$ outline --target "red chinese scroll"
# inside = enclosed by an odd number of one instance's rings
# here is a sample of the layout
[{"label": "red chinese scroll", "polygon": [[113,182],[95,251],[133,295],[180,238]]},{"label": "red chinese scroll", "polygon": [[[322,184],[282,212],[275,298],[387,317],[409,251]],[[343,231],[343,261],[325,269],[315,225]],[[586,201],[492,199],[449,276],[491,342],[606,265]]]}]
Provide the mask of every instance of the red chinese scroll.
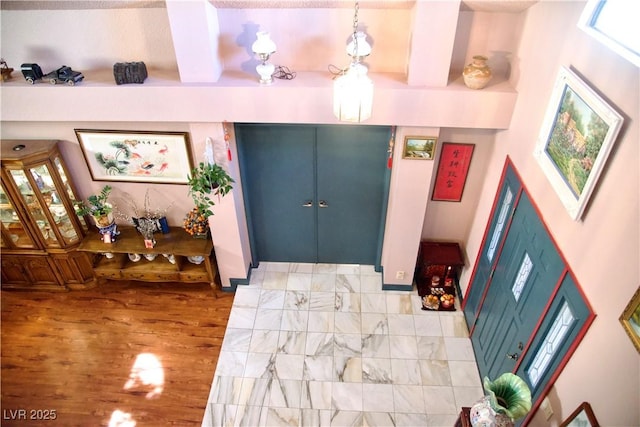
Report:
[{"label": "red chinese scroll", "polygon": [[435,185],[433,191],[432,200],[437,201],[451,201],[458,202],[461,200],[475,144],[443,143],[441,150]]}]

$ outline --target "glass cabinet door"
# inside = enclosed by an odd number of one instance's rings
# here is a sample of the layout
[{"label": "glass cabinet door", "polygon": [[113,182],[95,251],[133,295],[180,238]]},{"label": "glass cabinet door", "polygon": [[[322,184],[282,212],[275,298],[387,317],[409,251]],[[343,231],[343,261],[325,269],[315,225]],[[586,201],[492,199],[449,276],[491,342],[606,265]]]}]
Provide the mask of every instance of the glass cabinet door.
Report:
[{"label": "glass cabinet door", "polygon": [[[53,160],[53,162],[60,178],[64,186],[64,188],[70,200],[74,206],[78,200],[73,190],[69,180],[66,173],[65,169],[60,158],[56,156]],[[79,217],[79,221],[84,231],[87,232],[89,229],[84,217]]]},{"label": "glass cabinet door", "polygon": [[[23,170],[9,170],[11,175],[31,216],[34,220],[46,245],[50,247],[61,247],[53,230],[50,222],[34,189]],[[47,188],[42,176],[34,177],[36,184],[39,189],[44,190],[53,204],[53,195]]]},{"label": "glass cabinet door", "polygon": [[[55,229],[58,231],[65,245],[74,243],[79,241],[80,237],[79,233],[74,227],[69,215],[75,215],[75,212],[68,212],[67,208],[59,194],[47,165],[45,164],[29,169],[34,181],[48,211],[55,225]],[[55,234],[55,230],[49,230],[49,239],[58,239]]]},{"label": "glass cabinet door", "polygon": [[25,229],[11,200],[8,198],[4,188],[0,187],[0,216],[2,227],[2,248],[14,247],[27,249],[36,247],[29,234]]}]

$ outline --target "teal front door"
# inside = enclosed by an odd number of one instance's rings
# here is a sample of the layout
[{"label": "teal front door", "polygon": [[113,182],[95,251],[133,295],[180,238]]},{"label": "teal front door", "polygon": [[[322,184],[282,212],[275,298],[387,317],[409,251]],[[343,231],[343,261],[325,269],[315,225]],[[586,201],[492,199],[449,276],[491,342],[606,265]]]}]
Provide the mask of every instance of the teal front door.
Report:
[{"label": "teal front door", "polygon": [[244,195],[254,262],[259,261],[317,262],[328,263],[378,264],[388,182],[386,160],[390,128],[373,126],[242,125],[236,127]]},{"label": "teal front door", "polygon": [[469,289],[462,304],[477,362],[480,376],[493,380],[505,372],[515,373],[525,380],[532,392],[534,410],[516,425],[527,425],[535,410],[594,319],[594,314],[542,220],[511,162],[507,160],[501,184],[499,188],[471,280]]},{"label": "teal front door", "polygon": [[536,323],[531,320],[539,318],[552,294],[564,269],[564,264],[536,213],[526,193],[523,192],[519,201],[495,270],[492,281],[486,296],[483,312],[478,318],[472,337],[472,343],[480,356],[477,360],[480,372],[495,379],[500,373],[513,371],[523,350],[534,330]]}]

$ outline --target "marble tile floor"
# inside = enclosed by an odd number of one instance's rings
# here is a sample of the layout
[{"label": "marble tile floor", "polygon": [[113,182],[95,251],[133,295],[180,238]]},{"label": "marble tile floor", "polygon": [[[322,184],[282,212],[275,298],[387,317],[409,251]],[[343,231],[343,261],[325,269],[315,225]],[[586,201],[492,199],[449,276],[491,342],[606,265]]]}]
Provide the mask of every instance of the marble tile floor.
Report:
[{"label": "marble tile floor", "polygon": [[421,310],[420,298],[416,291],[382,291],[381,276],[370,266],[323,264],[263,263],[252,271],[250,285],[238,286],[211,389],[202,426],[305,426],[453,426],[461,407],[470,406],[483,395],[475,358],[462,312],[434,312]]}]

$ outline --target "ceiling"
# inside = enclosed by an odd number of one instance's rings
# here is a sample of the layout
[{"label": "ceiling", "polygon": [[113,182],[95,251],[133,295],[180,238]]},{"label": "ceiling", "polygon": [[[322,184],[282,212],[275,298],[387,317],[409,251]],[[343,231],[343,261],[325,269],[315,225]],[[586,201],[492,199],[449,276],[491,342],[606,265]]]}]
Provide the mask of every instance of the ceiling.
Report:
[{"label": "ceiling", "polygon": [[[95,9],[142,8],[165,8],[165,0],[2,0],[0,4],[0,10],[55,10],[59,9],[70,10]],[[354,1],[340,0],[208,0],[215,6],[219,8],[240,9],[257,9],[261,8],[276,9],[309,8],[319,9],[336,8],[350,8],[354,7]],[[463,0],[461,4],[461,10],[470,11],[520,13],[540,0]],[[359,7],[368,9],[410,9],[418,0],[364,0],[359,2]]]}]

